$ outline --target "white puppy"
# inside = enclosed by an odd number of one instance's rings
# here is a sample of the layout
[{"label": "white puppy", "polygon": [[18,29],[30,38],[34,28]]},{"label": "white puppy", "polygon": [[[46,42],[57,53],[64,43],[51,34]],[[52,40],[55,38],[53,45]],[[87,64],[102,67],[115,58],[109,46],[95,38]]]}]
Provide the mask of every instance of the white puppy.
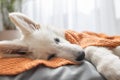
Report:
[{"label": "white puppy", "polygon": [[[75,62],[79,62],[83,60],[85,56],[85,54],[82,48],[79,46],[75,44],[72,44],[65,39],[64,32],[62,29],[60,32],[60,29],[55,29],[54,27],[50,26],[43,26],[38,24],[30,19],[24,15],[20,13],[10,13],[9,16],[11,20],[17,27],[20,31],[22,35],[20,39],[18,39],[11,41],[1,41],[0,44],[0,54],[4,57],[26,57],[34,59],[49,59],[53,57],[61,57]],[[12,54],[13,53],[15,54]]]},{"label": "white puppy", "polygon": [[[69,43],[65,38],[65,34],[63,30],[55,29],[55,28],[51,26],[47,26],[39,25],[35,22],[30,19],[24,15],[20,13],[10,13],[9,18],[10,16],[11,21],[15,24],[22,34],[21,38],[16,40],[10,41],[1,41],[0,44],[0,54],[4,57],[26,57],[34,59],[49,59],[53,57],[61,57],[75,62],[79,62],[84,59],[84,57],[85,55],[86,53],[86,59],[90,61],[94,64],[96,68],[106,79],[111,80],[120,80],[120,58],[119,60],[120,52],[120,48],[119,46],[114,49],[109,49],[104,47],[100,47],[90,46],[84,49],[84,50],[78,45]],[[84,51],[85,51],[85,53],[84,55]],[[12,54],[13,53],[15,54]]]}]

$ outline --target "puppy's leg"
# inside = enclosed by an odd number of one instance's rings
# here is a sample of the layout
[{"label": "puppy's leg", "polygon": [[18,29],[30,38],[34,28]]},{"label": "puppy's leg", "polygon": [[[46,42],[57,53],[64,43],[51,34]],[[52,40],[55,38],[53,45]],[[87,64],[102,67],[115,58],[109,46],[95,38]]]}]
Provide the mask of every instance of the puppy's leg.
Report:
[{"label": "puppy's leg", "polygon": [[89,46],[91,47],[87,47],[85,50],[86,55],[86,59],[90,60],[96,67],[99,73],[100,72],[106,79],[111,80],[120,80],[120,61],[119,57],[113,54],[112,51],[107,49],[108,48],[99,47]]},{"label": "puppy's leg", "polygon": [[117,47],[113,49],[114,54],[120,57],[120,46],[117,46]]},{"label": "puppy's leg", "polygon": [[28,47],[22,45],[18,45],[16,42],[16,44],[12,42],[7,41],[9,42],[5,41],[2,41],[4,42],[0,42],[0,57],[30,57],[28,55],[30,54],[27,54],[31,52],[29,50]]}]

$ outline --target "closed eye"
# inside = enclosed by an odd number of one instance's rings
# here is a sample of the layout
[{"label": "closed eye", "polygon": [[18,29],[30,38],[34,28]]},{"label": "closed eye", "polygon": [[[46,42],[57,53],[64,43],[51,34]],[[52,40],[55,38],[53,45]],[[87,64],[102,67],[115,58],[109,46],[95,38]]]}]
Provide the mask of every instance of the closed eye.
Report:
[{"label": "closed eye", "polygon": [[48,60],[49,60],[56,56],[55,54],[52,54],[48,56]]}]

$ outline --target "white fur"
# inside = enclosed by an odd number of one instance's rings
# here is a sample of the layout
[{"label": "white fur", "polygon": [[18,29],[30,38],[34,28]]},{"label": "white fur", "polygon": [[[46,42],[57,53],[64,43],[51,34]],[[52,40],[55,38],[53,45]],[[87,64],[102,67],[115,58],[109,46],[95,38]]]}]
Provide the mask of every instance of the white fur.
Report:
[{"label": "white fur", "polygon": [[[71,61],[80,62],[76,60],[79,56],[82,56],[79,54],[82,54],[83,50],[81,47],[75,44],[72,44],[65,39],[64,30],[60,29],[61,28],[57,29],[54,29],[56,28],[52,26],[48,26],[40,25],[35,22],[27,17],[23,14],[19,13],[10,13],[9,18],[10,16],[11,21],[16,25],[20,32],[21,32],[22,36],[21,38],[13,41],[6,41],[0,42],[0,46],[2,46],[2,47],[7,45],[7,48],[11,49],[7,51],[9,51],[9,53],[13,51],[17,53],[21,52],[22,51],[18,49],[19,47],[21,48],[20,46],[22,46],[26,48],[26,47],[28,48],[26,52],[30,52],[26,55],[22,55],[21,57],[26,57],[34,59],[46,59],[46,61],[49,57],[50,56],[54,54],[56,58],[57,57],[60,57],[71,60]],[[5,53],[6,51],[2,49],[3,50],[0,50],[4,58],[5,57],[10,57],[14,56],[12,54],[10,55],[6,55]],[[56,43],[55,38],[56,40],[56,38],[60,40],[60,42]],[[19,56],[21,56],[17,54],[17,56],[16,55],[15,53],[16,58],[17,57]],[[16,46],[18,47],[17,50],[14,49],[16,49],[15,45]],[[13,48],[10,47],[12,46]]]},{"label": "white fur", "polygon": [[[24,56],[27,57],[35,59],[48,59],[49,56],[53,54],[57,55],[56,56],[56,57],[60,57],[68,59],[72,61],[79,62],[75,59],[80,55],[78,54],[84,50],[79,46],[75,44],[72,44],[67,41],[64,36],[65,35],[64,30],[56,29],[54,27],[50,26],[46,26],[40,25],[30,19],[24,15],[19,13],[12,13],[9,15],[11,20],[17,27],[21,32],[22,36],[20,39],[12,41],[0,42],[0,46],[2,46],[5,44],[10,45],[23,46],[28,47],[28,52],[33,52],[28,54],[30,55]],[[106,79],[111,80],[120,80],[120,46],[117,47],[113,49],[109,49],[104,47],[100,47],[90,46],[86,48],[85,49],[86,59],[90,61],[94,64],[96,68]],[[54,39],[56,38],[60,39],[60,42],[57,44]],[[6,57],[6,55],[2,55],[5,57]],[[4,50],[2,53],[4,54]],[[19,55],[15,55],[16,57]]]},{"label": "white fur", "polygon": [[106,76],[104,77],[108,80],[120,80],[120,60],[119,56],[116,56],[113,51],[104,47],[100,47],[90,46],[86,48],[85,47],[86,59],[87,59],[93,63],[96,67],[97,70],[104,76]]}]

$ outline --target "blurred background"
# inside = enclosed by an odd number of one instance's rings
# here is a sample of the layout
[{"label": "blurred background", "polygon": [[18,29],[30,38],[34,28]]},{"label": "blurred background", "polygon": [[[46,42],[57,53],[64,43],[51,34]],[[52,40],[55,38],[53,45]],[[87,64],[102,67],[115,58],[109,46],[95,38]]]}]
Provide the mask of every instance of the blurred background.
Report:
[{"label": "blurred background", "polygon": [[86,31],[103,32],[109,34],[116,35],[114,34],[120,35],[120,0],[0,0],[0,31],[8,30],[12,30],[16,28],[15,27],[10,21],[8,17],[8,13],[13,12],[21,12],[25,14],[40,24],[51,25],[58,27],[58,28],[61,27],[68,29],[72,29],[78,31]]}]

